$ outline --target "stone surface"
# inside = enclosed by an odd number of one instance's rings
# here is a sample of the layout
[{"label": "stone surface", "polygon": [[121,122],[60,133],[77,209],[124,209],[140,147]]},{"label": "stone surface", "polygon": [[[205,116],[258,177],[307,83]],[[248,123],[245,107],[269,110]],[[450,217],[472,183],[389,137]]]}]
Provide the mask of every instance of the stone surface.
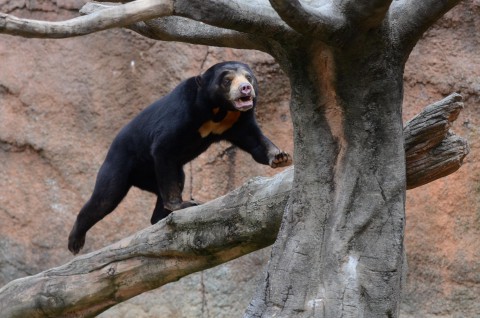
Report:
[{"label": "stone surface", "polygon": [[[0,35],[0,286],[13,279],[32,274],[63,263],[72,258],[66,247],[68,234],[78,211],[90,195],[98,169],[116,132],[143,108],[173,88],[183,79],[196,75],[218,61],[241,60],[250,64],[259,77],[261,94],[257,115],[264,132],[280,147],[292,153],[291,127],[288,109],[289,87],[287,80],[269,55],[256,52],[150,41],[126,30],[112,30],[73,39],[55,40],[24,39]],[[464,95],[465,108],[454,126],[456,133],[471,140],[471,152],[462,168],[453,175],[407,193],[407,224],[406,243],[409,267],[403,310],[406,317],[480,317],[480,169],[479,164],[480,106],[480,19],[480,1],[468,0],[456,8],[427,33],[411,54],[405,72],[405,96],[404,119],[410,118],[427,105],[455,91]],[[259,280],[269,255],[269,248],[212,269],[192,275],[154,291],[146,293],[103,313],[102,317],[241,317]],[[256,164],[248,155],[226,143],[219,143],[184,168],[188,177],[184,197],[206,201],[221,195],[257,175],[272,175],[278,171]],[[155,199],[150,195],[133,188],[117,210],[100,222],[88,234],[84,253],[107,245],[148,226]],[[33,0],[29,1],[0,1],[0,11],[32,18],[58,20],[73,16],[83,1],[64,1],[50,2]]]},{"label": "stone surface", "polygon": [[413,317],[480,317],[480,162],[480,111],[480,39],[478,35],[480,28],[480,1],[466,1],[446,15],[435,27],[428,31],[412,52],[405,71],[405,97],[404,118],[410,118],[424,106],[439,99],[455,91],[463,95],[465,107],[453,127],[455,133],[469,139],[471,151],[464,161],[464,165],[456,173],[419,188],[407,192],[407,212],[406,243],[409,271],[403,309]]}]

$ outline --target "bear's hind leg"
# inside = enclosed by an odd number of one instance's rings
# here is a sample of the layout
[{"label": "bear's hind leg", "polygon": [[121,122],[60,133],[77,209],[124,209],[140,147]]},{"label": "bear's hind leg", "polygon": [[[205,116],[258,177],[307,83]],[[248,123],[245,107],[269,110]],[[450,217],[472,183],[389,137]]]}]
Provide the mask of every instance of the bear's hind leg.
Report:
[{"label": "bear's hind leg", "polygon": [[79,213],[69,236],[68,243],[68,248],[73,254],[77,254],[83,247],[85,240],[85,236],[88,230],[107,215],[114,210],[126,195],[131,185],[128,181],[128,169],[116,169],[106,162],[102,166],[98,174],[94,190],[92,196],[83,207]]}]

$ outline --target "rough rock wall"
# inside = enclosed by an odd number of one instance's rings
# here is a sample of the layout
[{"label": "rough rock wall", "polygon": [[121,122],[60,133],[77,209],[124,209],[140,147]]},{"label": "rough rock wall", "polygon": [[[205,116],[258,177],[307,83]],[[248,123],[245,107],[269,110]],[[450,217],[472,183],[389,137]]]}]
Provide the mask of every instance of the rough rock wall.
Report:
[{"label": "rough rock wall", "polygon": [[471,151],[464,162],[464,166],[454,174],[417,189],[407,191],[407,207],[406,245],[409,269],[408,283],[405,293],[404,310],[414,317],[426,317],[430,315],[442,317],[480,317],[480,105],[480,0],[464,2],[446,15],[433,29],[429,30],[413,51],[407,64],[405,75],[405,97],[404,118],[410,118],[425,105],[435,101],[454,91],[463,94],[465,107],[454,126],[456,133],[467,138],[470,143]]},{"label": "rough rock wall", "polygon": [[[196,75],[218,61],[241,60],[250,64],[259,77],[261,94],[257,115],[263,130],[277,145],[292,153],[291,127],[288,109],[288,82],[270,56],[263,53],[150,41],[126,30],[112,30],[74,39],[54,40],[24,39],[0,35],[0,286],[15,278],[30,275],[65,262],[72,257],[66,249],[66,239],[76,214],[91,193],[97,171],[116,132],[143,108],[173,88],[183,79]],[[403,308],[406,316],[470,317],[480,316],[480,227],[479,184],[480,176],[478,140],[480,117],[478,110],[480,95],[480,24],[480,1],[470,0],[459,6],[426,35],[412,53],[405,72],[405,119],[410,118],[426,105],[454,91],[464,94],[466,107],[455,128],[458,133],[469,138],[472,150],[461,170],[453,175],[407,193],[407,229],[406,242],[410,269]],[[267,249],[210,270],[195,274],[119,305],[102,314],[101,317],[230,317],[241,316],[262,273],[269,251]],[[226,143],[220,143],[185,167],[187,178],[185,197],[205,201],[221,195],[257,175],[270,175],[278,171],[257,164],[247,155]],[[133,188],[118,209],[95,226],[88,234],[84,252],[95,250],[148,226],[155,199],[150,195]],[[0,1],[0,11],[33,18],[57,20],[74,16],[83,1]]]}]

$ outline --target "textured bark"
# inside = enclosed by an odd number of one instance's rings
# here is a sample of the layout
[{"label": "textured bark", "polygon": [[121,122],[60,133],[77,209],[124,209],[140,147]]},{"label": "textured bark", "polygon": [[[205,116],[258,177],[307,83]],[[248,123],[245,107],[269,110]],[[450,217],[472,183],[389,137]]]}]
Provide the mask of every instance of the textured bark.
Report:
[{"label": "textured bark", "polygon": [[413,0],[406,0],[404,1],[393,1],[390,10],[390,18],[394,21],[396,21],[396,30],[398,38],[405,46],[408,51],[411,50],[422,35],[430,26],[461,1],[457,0],[446,0],[442,1],[432,0],[421,1],[421,2]]},{"label": "textured bark", "polygon": [[[290,199],[270,260],[265,283],[254,298],[247,311],[246,317],[377,317],[398,315],[404,259],[403,240],[404,221],[405,173],[401,110],[402,96],[402,58],[395,43],[385,43],[385,29],[366,37],[360,37],[347,48],[337,51],[320,43],[312,42],[297,51],[311,54],[305,58],[288,56],[291,67],[288,72],[292,85],[292,119],[294,124],[295,162],[295,176]],[[382,52],[373,59],[370,52]]]},{"label": "textured bark", "polygon": [[[248,49],[254,49],[264,51],[266,50],[262,42],[259,35],[254,35],[233,30],[225,29],[220,28],[193,20],[188,18],[176,16],[167,16],[169,17],[158,18],[146,21],[142,21],[128,25],[129,29],[149,38],[165,41],[176,41],[197,44]],[[82,14],[86,15],[120,5],[109,3],[97,3],[93,2],[85,4],[80,11]]]},{"label": "textured bark", "polygon": [[412,189],[443,177],[456,171],[462,164],[465,157],[469,152],[469,147],[467,141],[463,138],[455,135],[450,129],[453,122],[457,119],[458,115],[463,108],[462,97],[458,94],[452,94],[446,98],[425,108],[422,112],[408,122],[406,124],[404,131],[407,168],[407,189]]},{"label": "textured bark", "polygon": [[[291,114],[294,126],[295,162],[295,175],[290,198],[272,254],[263,285],[259,287],[246,312],[247,317],[398,317],[406,263],[403,242],[404,237],[406,173],[402,128],[403,69],[412,45],[425,27],[430,25],[452,6],[455,2],[433,2],[413,8],[410,3],[397,1],[393,7],[391,1],[352,1],[348,0],[318,7],[317,14],[330,10],[341,15],[347,22],[339,27],[319,28],[330,31],[327,37],[315,34],[315,24],[306,19],[307,29],[314,32],[305,35],[304,41],[286,43],[271,52],[289,76],[292,88]],[[435,8],[428,20],[423,20],[418,33],[408,33],[408,26],[398,23],[423,14],[428,4]],[[285,1],[273,1],[278,11],[285,8]],[[279,12],[288,21],[292,21],[290,15]],[[407,17],[400,17],[399,11],[404,10]],[[298,10],[305,15],[309,10]],[[294,20],[290,25],[295,28]]]}]

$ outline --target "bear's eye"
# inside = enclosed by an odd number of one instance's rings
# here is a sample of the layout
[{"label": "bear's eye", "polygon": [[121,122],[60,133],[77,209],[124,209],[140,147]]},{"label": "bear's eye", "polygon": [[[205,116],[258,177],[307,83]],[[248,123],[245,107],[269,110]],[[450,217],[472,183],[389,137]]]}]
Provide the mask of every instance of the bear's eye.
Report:
[{"label": "bear's eye", "polygon": [[252,80],[252,76],[247,74],[245,77],[250,83]]},{"label": "bear's eye", "polygon": [[231,83],[231,79],[225,78],[224,78],[222,82],[223,85],[226,86],[230,85]]}]

